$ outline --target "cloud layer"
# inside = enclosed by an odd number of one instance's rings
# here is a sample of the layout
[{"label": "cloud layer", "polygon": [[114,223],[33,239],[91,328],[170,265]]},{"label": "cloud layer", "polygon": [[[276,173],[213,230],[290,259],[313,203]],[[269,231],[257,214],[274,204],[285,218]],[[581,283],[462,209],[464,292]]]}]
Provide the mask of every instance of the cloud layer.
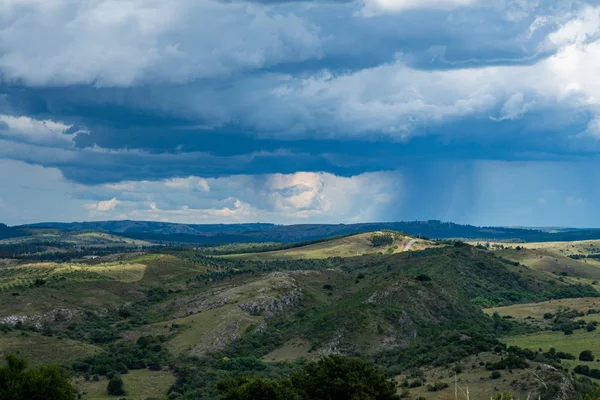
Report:
[{"label": "cloud layer", "polygon": [[[600,5],[590,1],[563,2],[458,0],[270,1],[42,0],[7,0],[0,5],[0,161],[7,167],[0,174],[8,182],[16,168],[30,191],[47,187],[37,174],[58,184],[43,214],[17,208],[27,190],[11,184],[16,195],[1,195],[0,218],[23,222],[45,219],[127,218],[168,220],[314,222],[359,221],[404,218],[445,218],[486,224],[505,212],[482,211],[464,193],[492,204],[505,196],[481,178],[483,171],[513,171],[516,164],[542,175],[562,168],[589,176],[598,165],[600,105],[600,84],[596,78],[600,65]],[[594,192],[556,183],[534,190],[523,184],[523,197],[548,207],[584,210],[596,200]],[[535,214],[532,224],[557,224],[560,218]],[[70,215],[59,203],[67,197],[77,211]],[[437,189],[454,201],[433,201]],[[524,210],[530,207],[516,198],[513,203]],[[557,197],[543,195],[554,189]]]}]

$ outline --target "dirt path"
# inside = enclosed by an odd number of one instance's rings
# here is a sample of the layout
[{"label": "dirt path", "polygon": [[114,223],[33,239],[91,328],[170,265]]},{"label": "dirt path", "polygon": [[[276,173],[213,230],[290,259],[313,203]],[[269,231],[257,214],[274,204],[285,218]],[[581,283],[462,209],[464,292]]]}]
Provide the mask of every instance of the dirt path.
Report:
[{"label": "dirt path", "polygon": [[418,239],[413,239],[409,241],[404,248],[403,252],[409,251],[412,246],[417,240]]}]

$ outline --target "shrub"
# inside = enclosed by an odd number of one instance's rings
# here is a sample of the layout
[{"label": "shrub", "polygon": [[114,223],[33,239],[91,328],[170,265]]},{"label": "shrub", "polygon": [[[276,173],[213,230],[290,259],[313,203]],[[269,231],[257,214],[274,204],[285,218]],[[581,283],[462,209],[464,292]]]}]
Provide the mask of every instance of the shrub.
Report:
[{"label": "shrub", "polygon": [[107,393],[110,395],[124,395],[125,393],[124,384],[122,378],[118,375],[114,375],[110,380],[107,386]]},{"label": "shrub", "polygon": [[67,375],[57,365],[44,366],[36,368],[27,368],[26,360],[20,359],[13,355],[7,353],[6,357],[6,366],[0,368],[0,399],[20,400],[41,399],[64,400],[75,400],[75,393]]},{"label": "shrub", "polygon": [[574,372],[578,374],[584,375],[588,376],[590,372],[590,368],[588,366],[584,365],[578,365],[574,368]]},{"label": "shrub", "polygon": [[498,371],[493,371],[490,376],[490,379],[497,379],[501,377],[501,373]]},{"label": "shrub", "polygon": [[594,357],[591,350],[585,350],[580,353],[579,358],[580,361],[593,361],[594,359]]},{"label": "shrub", "polygon": [[283,378],[271,381],[255,378],[241,378],[219,382],[218,388],[223,400],[309,400],[362,399],[399,400],[400,396],[396,392],[396,383],[384,375],[374,366],[370,365],[359,359],[336,356],[327,356],[316,362],[312,362],[307,364],[289,378]]},{"label": "shrub", "polygon": [[432,392],[436,392],[444,389],[448,387],[449,386],[447,383],[443,383],[440,382],[436,383],[427,385],[427,391]]}]

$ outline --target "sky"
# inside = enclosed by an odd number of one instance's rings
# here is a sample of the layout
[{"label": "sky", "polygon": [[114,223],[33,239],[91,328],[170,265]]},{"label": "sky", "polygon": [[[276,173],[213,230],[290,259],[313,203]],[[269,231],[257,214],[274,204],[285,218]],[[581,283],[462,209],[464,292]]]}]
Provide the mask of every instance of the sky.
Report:
[{"label": "sky", "polygon": [[436,219],[478,225],[600,227],[600,64],[600,1],[502,0],[5,0],[0,2],[0,221],[12,225],[45,221],[72,221],[126,219],[197,223],[271,222],[281,224],[304,223],[339,223]]}]

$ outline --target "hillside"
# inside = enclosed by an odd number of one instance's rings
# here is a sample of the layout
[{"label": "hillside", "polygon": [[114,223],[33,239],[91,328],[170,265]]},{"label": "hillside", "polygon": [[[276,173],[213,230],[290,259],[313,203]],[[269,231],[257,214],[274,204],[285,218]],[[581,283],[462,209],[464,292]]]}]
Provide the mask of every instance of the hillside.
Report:
[{"label": "hillside", "polygon": [[14,228],[8,227],[7,225],[0,223],[0,240],[3,239],[26,236],[28,235],[26,231],[24,229]]},{"label": "hillside", "polygon": [[[127,383],[140,392],[154,382],[159,395],[164,395],[173,381],[177,392],[190,394],[190,398],[215,398],[215,381],[242,373],[277,377],[302,357],[313,358],[325,354],[357,355],[377,363],[395,375],[410,367],[432,366],[438,368],[490,349],[496,344],[497,322],[485,315],[480,308],[569,297],[596,296],[593,287],[561,281],[558,276],[499,259],[493,252],[458,243],[456,245],[390,254],[377,254],[346,258],[257,261],[207,257],[190,248],[161,249],[150,254],[132,253],[129,257],[72,262],[19,262],[0,266],[0,347],[40,360],[54,360],[72,368],[76,374],[97,374],[105,386],[107,369],[130,370]],[[95,394],[101,385],[79,378],[79,386]],[[507,322],[501,325],[504,330],[521,329]],[[159,362],[161,371],[144,369]],[[493,391],[492,382],[485,379],[485,390]],[[142,347],[147,340],[155,340],[157,345]],[[348,239],[365,242],[365,235]]]},{"label": "hillside", "polygon": [[525,265],[533,269],[548,272],[561,277],[561,279],[570,281],[597,285],[600,280],[600,260],[597,255],[600,250],[600,241],[577,241],[575,242],[560,242],[517,244],[509,245],[505,244],[499,245],[491,244],[492,251],[499,256]]},{"label": "hillside", "polygon": [[21,235],[8,238],[0,239],[0,258],[37,257],[38,260],[65,260],[88,256],[112,254],[120,250],[125,251],[154,247],[153,243],[121,236],[106,232],[82,231],[67,231],[58,229],[42,228],[19,228]]},{"label": "hillside", "polygon": [[407,251],[416,251],[437,246],[437,244],[429,240],[415,238],[411,236],[407,236],[397,232],[389,233],[390,237],[393,237],[393,241],[381,245],[373,244],[372,239],[375,237],[389,234],[380,232],[371,232],[353,235],[298,247],[273,251],[258,252],[226,255],[223,257],[244,260],[268,260],[313,258],[317,259],[333,257],[350,257],[380,253],[392,254]]}]

